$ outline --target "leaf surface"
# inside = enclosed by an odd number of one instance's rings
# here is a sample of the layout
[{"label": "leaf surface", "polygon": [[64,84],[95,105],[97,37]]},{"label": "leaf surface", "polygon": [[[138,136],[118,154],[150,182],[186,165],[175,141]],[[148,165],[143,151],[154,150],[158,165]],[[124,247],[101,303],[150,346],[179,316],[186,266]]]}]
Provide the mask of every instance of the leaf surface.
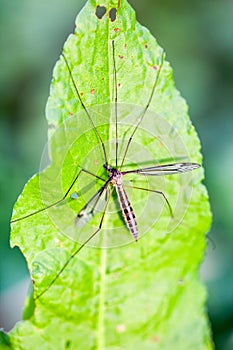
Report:
[{"label": "leaf surface", "polygon": [[[9,336],[12,348],[17,349],[169,349],[212,349],[212,344],[205,310],[206,292],[198,277],[198,268],[203,258],[205,247],[205,234],[209,229],[211,218],[206,188],[201,184],[204,175],[201,168],[192,173],[149,179],[135,175],[125,180],[125,184],[162,190],[166,195],[174,211],[174,220],[170,215],[162,197],[148,192],[128,188],[128,195],[137,216],[141,239],[136,243],[127,231],[115,197],[112,195],[101,233],[88,243],[96,248],[86,247],[73,259],[51,287],[40,298],[35,300],[34,311],[31,303],[24,315],[27,319],[17,324]],[[122,0],[120,9],[116,0],[100,2],[107,11],[100,20],[96,14],[98,2],[90,0],[77,17],[75,33],[70,35],[64,46],[64,54],[81,97],[105,145],[109,162],[115,166],[115,126],[113,53],[112,40],[115,44],[115,52],[118,99],[119,133],[119,161],[121,160],[129,137],[148,101],[162,61],[163,51],[149,32],[136,21],[134,12],[126,0]],[[49,153],[51,161],[48,166],[46,151],[42,163],[42,172],[34,176],[26,185],[14,208],[13,218],[20,218],[62,198],[82,166],[106,180],[103,151],[95,131],[79,99],[63,56],[61,56],[55,67],[46,111],[49,127]],[[27,260],[34,284],[35,296],[43,292],[75,250],[98,226],[105,201],[101,204],[100,212],[79,231],[73,225],[76,216],[91,196],[103,185],[103,181],[87,174],[82,174],[70,192],[77,192],[79,199],[73,200],[68,195],[67,200],[49,209],[12,224],[11,244],[19,246]],[[154,95],[140,127],[136,132],[123,169],[132,169],[148,161],[147,167],[157,161],[182,159],[201,163],[200,143],[188,116],[186,103],[175,88],[169,63],[165,61],[162,66]],[[117,9],[116,20],[111,20],[109,12],[113,8]],[[113,249],[102,249],[102,245]]]}]

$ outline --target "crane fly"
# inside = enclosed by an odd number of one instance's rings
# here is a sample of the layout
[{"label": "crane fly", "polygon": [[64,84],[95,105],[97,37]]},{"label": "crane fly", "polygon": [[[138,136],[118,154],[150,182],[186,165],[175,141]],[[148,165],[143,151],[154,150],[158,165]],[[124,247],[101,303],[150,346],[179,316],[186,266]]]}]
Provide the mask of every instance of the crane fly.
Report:
[{"label": "crane fly", "polygon": [[[117,201],[119,205],[122,219],[124,224],[134,241],[138,241],[140,228],[135,214],[133,202],[132,204],[128,197],[127,190],[133,190],[142,191],[160,196],[166,206],[170,216],[173,217],[173,209],[167,197],[163,191],[157,190],[152,188],[130,185],[123,182],[123,179],[133,175],[137,177],[160,177],[166,175],[174,175],[189,172],[200,167],[200,164],[189,162],[182,162],[162,164],[146,167],[141,167],[134,169],[124,170],[126,160],[135,135],[140,127],[149,108],[159,80],[164,61],[164,54],[162,51],[160,65],[156,70],[152,91],[145,106],[140,112],[127,141],[125,148],[122,153],[121,162],[119,159],[120,146],[119,133],[119,118],[118,91],[117,72],[115,46],[115,41],[111,41],[111,46],[113,61],[114,102],[114,107],[115,123],[114,127],[115,135],[115,145],[114,166],[110,165],[108,154],[104,140],[96,125],[90,112],[84,103],[77,84],[73,76],[71,67],[68,60],[64,54],[62,55],[73,89],[87,119],[89,125],[93,130],[101,150],[104,161],[103,168],[105,172],[105,178],[96,174],[85,167],[81,166],[64,195],[56,202],[20,218],[12,220],[11,223],[14,223],[54,207],[65,201],[71,193],[76,183],[79,182],[81,175],[89,176],[103,183],[100,187],[77,213],[73,225],[74,229],[84,227],[98,212],[100,216],[98,227],[88,236],[79,240],[80,245],[72,254],[60,270],[45,289],[35,298],[37,299],[43,295],[54,283],[70,262],[80,251],[85,246],[89,244],[101,231],[108,207],[110,199],[115,192]],[[101,209],[99,207],[102,200]]]}]

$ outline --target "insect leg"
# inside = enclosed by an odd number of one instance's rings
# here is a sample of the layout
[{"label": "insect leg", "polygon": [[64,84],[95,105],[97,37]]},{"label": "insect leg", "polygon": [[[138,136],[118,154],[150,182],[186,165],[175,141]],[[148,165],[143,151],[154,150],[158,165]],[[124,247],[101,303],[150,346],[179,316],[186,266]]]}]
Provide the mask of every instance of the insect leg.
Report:
[{"label": "insect leg", "polygon": [[80,175],[81,175],[82,172],[84,172],[99,179],[103,181],[105,181],[105,180],[96,175],[89,171],[83,168],[81,168],[81,169],[75,177],[73,181],[67,190],[64,196],[60,199],[52,204],[40,209],[33,212],[17,219],[12,220],[10,223],[14,223],[22,220],[32,216],[48,209],[64,201],[72,188]]},{"label": "insect leg", "polygon": [[[48,291],[65,269],[72,260],[91,239],[101,230],[103,222],[106,212],[108,206],[112,191],[111,192],[106,202],[100,222],[97,230],[83,243],[75,250],[59,271],[49,284],[40,294],[35,297],[35,300],[39,299],[44,293]],[[102,186],[105,188],[107,187],[107,183],[106,186]],[[102,196],[103,192],[103,190],[101,194]]]},{"label": "insect leg", "polygon": [[116,160],[116,169],[118,166],[118,111],[117,107],[118,99],[117,80],[116,66],[115,51],[115,43],[113,39],[112,43],[113,59],[114,76],[115,94],[115,122],[116,142],[116,156],[115,154]]},{"label": "insect leg", "polygon": [[120,170],[122,169],[126,156],[128,152],[129,147],[134,136],[134,135],[142,122],[143,119],[149,107],[151,102],[154,95],[155,90],[158,82],[160,73],[163,65],[164,59],[164,55],[165,57],[164,51],[162,52],[161,63],[157,72],[152,91],[149,98],[145,108],[144,109],[141,113],[139,117],[136,125],[128,141],[122,160],[120,168]]},{"label": "insect leg", "polygon": [[90,122],[94,129],[95,133],[101,144],[103,151],[104,158],[105,160],[105,164],[108,165],[106,150],[103,140],[95,125],[91,116],[81,97],[80,93],[73,76],[72,73],[72,71],[67,59],[66,58],[64,54],[62,54],[63,57],[73,85],[76,93],[81,104]]},{"label": "insect leg", "polygon": [[[94,216],[94,213],[95,209],[99,202],[104,191],[107,187],[110,181],[111,180],[107,180],[103,186],[98,190],[78,213],[75,221],[76,225],[78,225],[79,219],[83,217],[84,216],[90,215],[91,216],[89,219]],[[91,207],[92,202],[94,202],[93,206],[90,211],[88,211],[88,207]]]},{"label": "insect leg", "polygon": [[135,186],[131,186],[127,185],[124,184],[124,187],[126,187],[142,190],[149,192],[156,193],[162,196],[164,199],[169,209],[170,214],[172,218],[174,217],[172,208],[165,194],[161,191],[149,189]]}]

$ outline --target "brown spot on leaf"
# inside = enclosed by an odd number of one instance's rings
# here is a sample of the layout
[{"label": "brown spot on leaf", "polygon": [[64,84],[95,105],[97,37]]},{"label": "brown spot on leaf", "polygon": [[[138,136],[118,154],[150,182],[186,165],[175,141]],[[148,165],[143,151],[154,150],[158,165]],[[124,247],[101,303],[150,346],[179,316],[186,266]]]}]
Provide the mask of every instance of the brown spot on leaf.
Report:
[{"label": "brown spot on leaf", "polygon": [[152,342],[154,343],[158,343],[160,339],[156,336],[153,336],[151,339]]},{"label": "brown spot on leaf", "polygon": [[120,28],[114,28],[114,32],[117,33],[120,31]]}]

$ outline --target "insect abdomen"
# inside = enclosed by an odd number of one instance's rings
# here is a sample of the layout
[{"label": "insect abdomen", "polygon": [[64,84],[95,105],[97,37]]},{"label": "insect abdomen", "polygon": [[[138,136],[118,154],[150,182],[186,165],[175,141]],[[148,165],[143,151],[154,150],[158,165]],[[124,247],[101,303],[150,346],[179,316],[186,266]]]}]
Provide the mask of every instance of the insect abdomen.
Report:
[{"label": "insect abdomen", "polygon": [[138,228],[137,223],[133,209],[129,201],[126,193],[122,185],[117,185],[116,188],[117,193],[120,205],[122,211],[123,217],[128,228],[134,237],[137,242],[138,239]]}]

